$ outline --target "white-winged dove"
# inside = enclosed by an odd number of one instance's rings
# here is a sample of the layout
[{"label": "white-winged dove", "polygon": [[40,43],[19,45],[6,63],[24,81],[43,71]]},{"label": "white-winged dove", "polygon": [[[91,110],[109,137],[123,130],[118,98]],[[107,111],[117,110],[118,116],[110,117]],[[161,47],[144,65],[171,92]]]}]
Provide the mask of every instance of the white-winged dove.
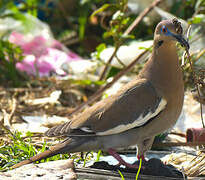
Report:
[{"label": "white-winged dove", "polygon": [[152,55],[136,79],[133,80],[122,88],[118,93],[99,102],[90,107],[67,123],[54,127],[48,130],[44,135],[51,136],[62,136],[67,137],[64,141],[52,147],[48,150],[29,159],[21,162],[13,166],[14,168],[61,153],[88,151],[101,149],[106,150],[116,158],[120,163],[129,167],[135,167],[122,160],[118,154],[112,149],[126,147],[137,144],[138,148],[138,158],[144,158],[144,153],[149,150],[153,142],[154,138],[157,134],[161,133],[170,128],[174,125],[180,114],[183,105],[184,91],[182,73],[176,50],[176,41],[180,42],[181,45],[189,48],[189,44],[187,42],[182,36],[182,28],[179,22],[175,19],[172,20],[166,20],[162,21],[157,25],[154,36],[154,42]]}]

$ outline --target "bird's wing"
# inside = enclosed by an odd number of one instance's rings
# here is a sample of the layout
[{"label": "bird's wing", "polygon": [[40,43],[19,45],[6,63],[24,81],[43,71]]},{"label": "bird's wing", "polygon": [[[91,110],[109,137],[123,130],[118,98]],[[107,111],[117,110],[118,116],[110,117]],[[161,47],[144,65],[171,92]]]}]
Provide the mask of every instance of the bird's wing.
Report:
[{"label": "bird's wing", "polygon": [[144,79],[135,80],[128,84],[123,88],[115,95],[107,98],[97,103],[93,106],[89,108],[69,122],[49,129],[46,133],[47,136],[66,136],[89,135],[106,135],[115,134],[134,128],[139,127],[144,125],[150,121],[162,111],[166,107],[167,101],[157,93],[156,89],[153,86],[148,80]]}]

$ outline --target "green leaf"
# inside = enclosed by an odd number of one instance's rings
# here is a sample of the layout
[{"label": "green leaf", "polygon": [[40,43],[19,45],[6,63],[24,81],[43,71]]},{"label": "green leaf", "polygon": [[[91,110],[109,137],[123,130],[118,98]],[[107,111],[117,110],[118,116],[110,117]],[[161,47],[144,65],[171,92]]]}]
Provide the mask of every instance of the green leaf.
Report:
[{"label": "green leaf", "polygon": [[70,79],[71,83],[82,85],[93,85],[91,84],[98,85],[102,85],[106,82],[104,81],[98,81],[84,80],[79,80],[71,79],[71,81]]},{"label": "green leaf", "polygon": [[2,74],[0,77],[0,81],[6,83],[4,82],[8,81],[13,84],[11,85],[18,86],[21,84],[20,78],[21,76],[19,72],[16,68],[16,63],[22,61],[23,58],[22,51],[18,46],[9,42],[10,41],[0,39],[0,60],[1,58],[0,65],[0,74]]},{"label": "green leaf", "polygon": [[85,27],[87,20],[86,16],[82,16],[80,17],[79,18],[79,38],[82,39],[84,38],[85,31]]},{"label": "green leaf", "polygon": [[106,78],[108,79],[109,78],[114,76],[120,72],[122,70],[120,69],[115,67],[111,67],[109,72]]},{"label": "green leaf", "polygon": [[124,16],[124,13],[119,10],[118,11],[117,10],[113,16],[112,15],[112,20],[116,20]]},{"label": "green leaf", "polygon": [[93,12],[90,17],[91,18],[97,14],[104,11],[110,7],[115,5],[112,4],[105,4],[98,9]]},{"label": "green leaf", "polygon": [[100,158],[102,151],[100,149],[97,154],[97,157],[96,162],[98,162]]},{"label": "green leaf", "polygon": [[122,39],[135,39],[135,36],[131,34],[125,35],[124,34],[120,37],[122,37]]},{"label": "green leaf", "polygon": [[195,24],[204,23],[205,23],[205,15],[203,14],[198,14],[192,18],[191,22]]},{"label": "green leaf", "polygon": [[140,162],[138,170],[136,176],[136,180],[138,180],[139,175],[142,165],[142,158],[140,158]]},{"label": "green leaf", "polygon": [[105,38],[105,39],[110,37],[114,35],[114,33],[110,31],[108,31],[103,34],[103,38]]},{"label": "green leaf", "polygon": [[119,169],[118,172],[120,175],[122,180],[126,180],[125,179],[123,175]]},{"label": "green leaf", "polygon": [[99,53],[102,52],[105,48],[106,50],[106,44],[104,43],[100,43],[102,44],[98,45],[96,49],[98,53],[99,51]]},{"label": "green leaf", "polygon": [[106,50],[106,44],[104,43],[102,43],[96,47],[97,53],[96,55],[98,59],[100,58],[100,54],[105,48]]}]

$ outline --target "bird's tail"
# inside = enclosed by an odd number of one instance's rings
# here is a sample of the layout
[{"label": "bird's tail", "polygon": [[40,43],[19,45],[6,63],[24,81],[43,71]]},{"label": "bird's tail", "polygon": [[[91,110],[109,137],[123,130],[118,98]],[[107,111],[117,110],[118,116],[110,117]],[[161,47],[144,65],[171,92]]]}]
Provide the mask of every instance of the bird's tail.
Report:
[{"label": "bird's tail", "polygon": [[[69,147],[71,148],[73,147],[71,141],[73,140],[71,139],[66,139],[66,140],[54,146],[50,147],[51,148],[47,150],[32,157],[26,160],[20,162],[12,166],[11,168],[17,168],[27,164],[29,164],[33,162],[39,161],[58,154],[69,152]],[[68,145],[70,144],[71,146]]]},{"label": "bird's tail", "polygon": [[39,161],[46,158],[56,155],[54,151],[53,153],[51,150],[47,150],[43,152],[39,154],[38,154],[35,156],[31,157],[31,158],[20,162],[12,166],[11,168],[17,168],[27,164],[29,164],[33,162]]},{"label": "bird's tail", "polygon": [[[16,165],[12,166],[12,168],[16,168],[36,161],[39,161],[46,158],[59,154],[68,153],[88,151],[99,150],[99,149],[104,150],[106,150],[110,148],[120,148],[128,146],[137,144],[138,140],[136,139],[141,133],[140,131],[133,128],[133,129],[117,134],[101,136],[94,136],[90,135],[86,136],[70,136],[63,141],[58,144],[54,146],[50,147],[50,149],[43,152],[34,156],[29,159],[16,164]],[[129,137],[129,141],[128,139],[127,137]]]}]

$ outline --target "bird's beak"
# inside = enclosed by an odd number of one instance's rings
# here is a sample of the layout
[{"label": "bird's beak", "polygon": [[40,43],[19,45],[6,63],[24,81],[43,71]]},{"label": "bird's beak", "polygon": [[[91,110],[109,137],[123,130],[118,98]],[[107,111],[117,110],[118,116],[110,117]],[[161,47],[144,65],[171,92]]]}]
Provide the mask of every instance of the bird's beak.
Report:
[{"label": "bird's beak", "polygon": [[172,33],[171,35],[182,45],[180,46],[186,47],[184,48],[189,49],[190,47],[188,41],[184,39],[185,38],[181,35],[177,35]]}]

